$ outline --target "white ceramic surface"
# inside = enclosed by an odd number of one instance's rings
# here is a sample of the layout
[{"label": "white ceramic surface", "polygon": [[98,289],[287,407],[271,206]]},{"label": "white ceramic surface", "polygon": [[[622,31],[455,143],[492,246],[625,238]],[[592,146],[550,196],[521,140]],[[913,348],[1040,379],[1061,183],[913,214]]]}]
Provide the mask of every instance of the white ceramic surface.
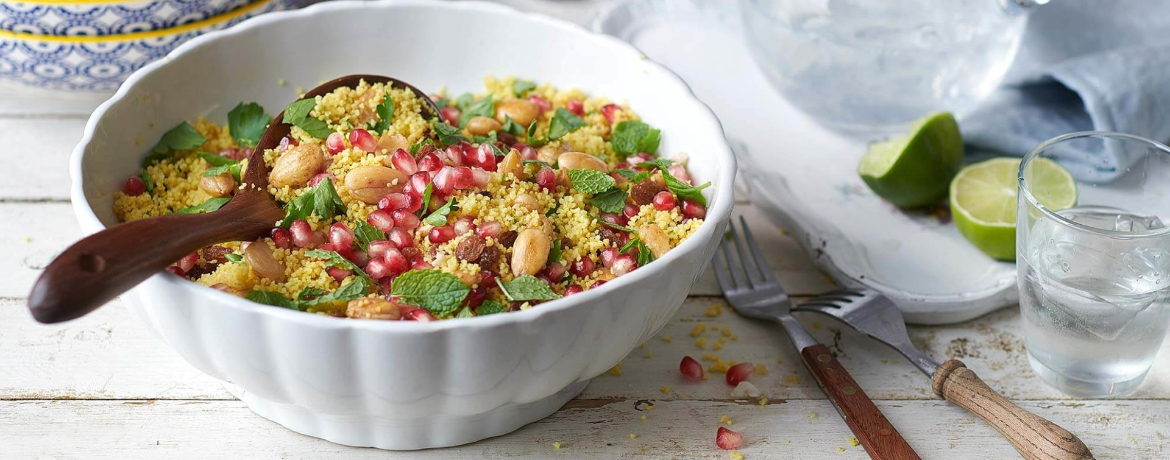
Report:
[{"label": "white ceramic surface", "polygon": [[626,40],[682,76],[700,98],[716,111],[741,162],[741,178],[751,190],[752,202],[764,209],[784,228],[792,232],[821,268],[842,284],[862,283],[891,297],[912,323],[940,324],[964,321],[1017,302],[1015,264],[994,261],[968,243],[949,220],[946,210],[928,213],[900,211],[872,194],[854,171],[867,145],[832,134],[796,110],[774,91],[756,67],[742,36],[735,2],[707,2],[700,0],[630,0],[602,9],[593,22],[594,30]]},{"label": "white ceramic surface", "polygon": [[[266,15],[228,30],[199,37],[133,75],[92,117],[70,163],[74,209],[85,232],[94,232],[114,223],[112,194],[135,169],[155,138],[179,122],[202,114],[219,121],[240,100],[255,100],[274,112],[297,96],[294,89],[350,73],[393,75],[427,90],[446,84],[454,92],[481,88],[484,74],[514,74],[628,101],[648,122],[663,130],[662,152],[686,151],[691,157],[691,174],[697,181],[710,181],[708,219],[694,235],[659,260],[599,288],[526,311],[429,323],[344,320],[260,305],[160,272],[124,296],[131,309],[192,365],[220,380],[258,413],[302,433],[352,445],[407,449],[455,445],[503,434],[548,415],[663,326],[676,311],[695,279],[703,272],[724,230],[733,202],[734,160],[717,119],[676,76],[624,43],[565,22],[485,3],[408,1],[330,2],[299,11]],[[369,40],[370,30],[389,31],[401,39]],[[328,30],[330,41],[305,30]],[[442,34],[435,30],[461,30],[460,34]]]}]

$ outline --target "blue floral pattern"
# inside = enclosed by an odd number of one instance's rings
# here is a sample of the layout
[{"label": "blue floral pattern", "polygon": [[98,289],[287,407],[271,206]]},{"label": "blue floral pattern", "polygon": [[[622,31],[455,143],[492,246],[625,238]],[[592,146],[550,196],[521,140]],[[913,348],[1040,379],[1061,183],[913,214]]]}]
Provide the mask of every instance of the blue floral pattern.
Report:
[{"label": "blue floral pattern", "polygon": [[167,28],[204,20],[248,4],[251,0],[140,0],[109,4],[40,4],[0,2],[0,30],[42,35],[85,36],[124,34]]}]

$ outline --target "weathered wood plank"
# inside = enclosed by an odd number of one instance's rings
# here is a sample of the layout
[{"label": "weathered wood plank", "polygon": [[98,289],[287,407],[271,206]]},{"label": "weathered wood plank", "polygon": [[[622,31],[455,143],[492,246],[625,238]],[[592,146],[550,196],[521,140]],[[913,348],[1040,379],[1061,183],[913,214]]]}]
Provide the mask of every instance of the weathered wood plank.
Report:
[{"label": "weathered wood plank", "polygon": [[[0,418],[8,422],[0,437],[7,459],[192,459],[227,458],[270,459],[299,458],[329,459],[404,458],[582,458],[727,459],[727,454],[714,446],[714,436],[722,415],[728,415],[746,440],[741,452],[749,459],[868,459],[862,448],[851,446],[848,430],[827,401],[790,401],[761,407],[724,402],[690,401],[656,401],[651,411],[631,399],[571,404],[550,417],[510,434],[461,447],[406,453],[344,447],[288,431],[251,413],[239,401],[36,401],[0,402]],[[1083,403],[1036,401],[1023,406],[1046,417],[1061,420],[1090,446],[1098,459],[1164,459],[1170,452],[1170,401],[1108,401]],[[924,459],[1019,459],[1010,445],[991,428],[956,407],[935,401],[877,402],[879,406]],[[553,449],[552,442],[561,442],[561,450]]]},{"label": "weathered wood plank", "polygon": [[70,153],[81,138],[85,120],[52,118],[44,119],[7,119],[0,117],[0,150],[8,160],[6,164],[6,180],[0,182],[0,199],[41,200],[68,200],[70,184],[68,165]]}]

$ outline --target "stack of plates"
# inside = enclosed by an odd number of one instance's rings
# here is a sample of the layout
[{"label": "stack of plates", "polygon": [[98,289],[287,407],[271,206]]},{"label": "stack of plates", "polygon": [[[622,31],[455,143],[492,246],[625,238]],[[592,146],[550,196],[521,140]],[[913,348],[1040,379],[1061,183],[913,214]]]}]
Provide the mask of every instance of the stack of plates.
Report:
[{"label": "stack of plates", "polygon": [[26,87],[65,92],[112,92],[134,71],[154,60],[162,57],[183,42],[206,32],[223,29],[260,14],[297,7],[305,0],[30,0],[16,1],[0,0],[0,81]]}]

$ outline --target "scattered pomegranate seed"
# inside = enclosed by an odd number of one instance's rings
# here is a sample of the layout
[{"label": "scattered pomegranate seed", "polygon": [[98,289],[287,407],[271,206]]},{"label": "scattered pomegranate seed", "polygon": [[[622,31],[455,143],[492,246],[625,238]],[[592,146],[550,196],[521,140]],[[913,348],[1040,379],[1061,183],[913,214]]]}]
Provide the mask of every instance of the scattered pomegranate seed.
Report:
[{"label": "scattered pomegranate seed", "polygon": [[422,250],[412,246],[407,246],[405,247],[399,248],[404,257],[412,261],[417,258],[422,258]]},{"label": "scattered pomegranate seed", "polygon": [[439,156],[444,160],[447,165],[456,166],[460,166],[464,164],[464,159],[465,153],[463,148],[458,145],[451,145]]},{"label": "scattered pomegranate seed", "polygon": [[604,213],[600,216],[602,220],[611,224],[622,226],[628,225],[629,220],[624,214]]},{"label": "scattered pomegranate seed", "polygon": [[693,200],[683,200],[681,210],[684,217],[689,218],[695,218],[700,219],[705,218],[706,212],[706,207]]},{"label": "scattered pomegranate seed", "polygon": [[312,231],[311,242],[311,246],[320,246],[327,243],[327,238],[324,231],[320,230]]},{"label": "scattered pomegranate seed", "polygon": [[334,155],[338,154],[346,148],[344,135],[337,132],[335,132],[328,135],[325,143],[327,151],[331,154]]},{"label": "scattered pomegranate seed", "polygon": [[732,450],[737,449],[743,446],[743,438],[740,433],[727,429],[726,427],[720,426],[717,431],[716,444],[720,449],[727,450]]},{"label": "scattered pomegranate seed", "polygon": [[685,379],[689,381],[696,382],[701,381],[705,374],[702,364],[690,356],[684,356],[680,363],[680,372]]},{"label": "scattered pomegranate seed", "polygon": [[384,232],[390,232],[395,226],[395,222],[392,211],[389,211],[385,209],[379,209],[370,213],[367,218],[367,223]]},{"label": "scattered pomegranate seed", "polygon": [[309,224],[304,220],[299,219],[293,221],[289,226],[289,230],[292,242],[297,248],[303,248],[312,244],[312,230]]},{"label": "scattered pomegranate seed", "polygon": [[489,289],[497,287],[496,281],[497,277],[496,273],[490,270],[480,270],[480,280],[478,285]]},{"label": "scattered pomegranate seed", "polygon": [[456,220],[452,227],[455,235],[464,235],[476,231],[476,226],[473,222],[473,218],[466,216]]},{"label": "scattered pomegranate seed", "polygon": [[425,261],[420,257],[411,261],[411,270],[426,270],[434,268],[432,265]]},{"label": "scattered pomegranate seed", "polygon": [[418,164],[414,157],[409,154],[406,150],[399,148],[391,156],[391,161],[395,168],[406,174],[411,175],[418,171]]},{"label": "scattered pomegranate seed", "polygon": [[[478,187],[482,187],[488,184],[491,180],[493,176],[492,173],[487,170],[479,168],[471,168],[473,176],[472,182],[474,186]],[[493,164],[493,171],[495,170],[494,163]]]},{"label": "scattered pomegranate seed", "polygon": [[552,104],[546,99],[538,95],[531,95],[528,100],[533,103],[538,109],[542,113],[552,109]]},{"label": "scattered pomegranate seed", "polygon": [[655,157],[643,152],[639,152],[634,154],[627,157],[627,163],[633,166],[636,166],[647,161],[651,161]]},{"label": "scattered pomegranate seed", "polygon": [[615,258],[611,270],[615,276],[622,276],[633,271],[638,267],[637,262],[631,254],[623,254]]},{"label": "scattered pomegranate seed", "polygon": [[312,177],[308,183],[309,187],[314,187],[327,178],[331,180],[334,183],[336,183],[336,177],[331,173],[319,173]]},{"label": "scattered pomegranate seed", "polygon": [[551,191],[555,189],[556,181],[556,174],[549,166],[544,166],[535,174],[536,183],[547,191]]},{"label": "scattered pomegranate seed", "polygon": [[604,117],[607,119],[608,123],[613,124],[615,115],[617,111],[621,109],[620,106],[611,103],[603,106],[600,110]]},{"label": "scattered pomegranate seed", "polygon": [[327,274],[336,280],[336,281],[341,282],[346,278],[352,274],[352,270],[344,269],[337,267],[331,267],[326,270]]},{"label": "scattered pomegranate seed", "polygon": [[463,190],[471,187],[474,183],[475,176],[472,172],[470,168],[463,166],[454,168],[452,175],[452,185],[454,189]]},{"label": "scattered pomegranate seed", "polygon": [[442,169],[444,165],[444,163],[441,158],[433,152],[422,155],[417,162],[417,168],[422,171],[436,172]]},{"label": "scattered pomegranate seed", "polygon": [[420,199],[420,207],[421,205],[421,198],[427,187],[427,185],[431,183],[431,174],[426,171],[421,171],[411,176],[407,186],[409,190],[409,194]]},{"label": "scattered pomegranate seed", "polygon": [[428,236],[429,240],[433,243],[437,244],[441,244],[449,241],[455,237],[456,233],[453,227],[449,225],[445,225],[432,228]]},{"label": "scattered pomegranate seed", "polygon": [[568,296],[580,293],[585,290],[579,285],[572,285],[565,289],[564,296]]},{"label": "scattered pomegranate seed", "polygon": [[348,134],[348,139],[351,144],[364,152],[375,152],[377,142],[371,133],[364,129],[355,129]]},{"label": "scattered pomegranate seed", "polygon": [[393,192],[383,196],[378,203],[378,208],[390,211],[401,209],[409,209],[411,202],[411,197],[402,193]]},{"label": "scattered pomegranate seed", "polygon": [[361,251],[355,246],[347,249],[336,249],[336,252],[344,258],[359,266],[365,266],[369,261],[369,257],[365,252]]},{"label": "scattered pomegranate seed", "polygon": [[628,218],[631,218],[635,216],[640,212],[640,208],[638,206],[631,204],[626,204],[623,210],[623,214]]},{"label": "scattered pomegranate seed", "polygon": [[558,282],[563,278],[567,268],[565,264],[561,262],[550,262],[544,269],[543,273],[551,282]]},{"label": "scattered pomegranate seed", "polygon": [[619,254],[619,249],[615,247],[611,247],[601,251],[600,258],[604,267],[611,268]]},{"label": "scattered pomegranate seed", "polygon": [[497,238],[502,234],[502,225],[496,221],[488,221],[490,222],[485,222],[476,228],[476,235],[482,238],[489,238],[487,237]]},{"label": "scattered pomegranate seed", "polygon": [[444,195],[452,193],[455,188],[454,174],[455,168],[447,166],[443,168],[434,176],[433,181],[434,190]]},{"label": "scattered pomegranate seed", "polygon": [[486,290],[482,287],[475,287],[477,288],[471,289],[464,301],[464,304],[474,309],[480,306],[486,298]]},{"label": "scattered pomegranate seed", "polygon": [[388,240],[373,240],[375,241],[370,241],[367,247],[367,252],[371,258],[381,258],[388,250],[392,249],[397,250],[396,244]]},{"label": "scattered pomegranate seed", "polygon": [[185,274],[181,268],[177,267],[177,266],[172,265],[167,267],[166,266],[165,270],[171,273],[184,278]]},{"label": "scattered pomegranate seed", "polygon": [[437,320],[430,312],[424,309],[419,308],[412,311],[407,319],[420,322],[429,322]]},{"label": "scattered pomegranate seed", "polygon": [[126,195],[133,196],[138,196],[146,192],[146,184],[139,176],[131,176],[124,183],[123,191]]},{"label": "scattered pomegranate seed", "polygon": [[524,145],[518,149],[523,160],[534,160],[538,159],[538,151],[530,146]]},{"label": "scattered pomegranate seed", "polygon": [[394,228],[387,232],[387,239],[397,248],[402,249],[414,246],[414,241],[410,233],[403,229],[399,228]]},{"label": "scattered pomegranate seed", "polygon": [[354,241],[354,233],[343,223],[337,222],[330,226],[328,235],[329,241],[338,251],[347,250],[353,247]]},{"label": "scattered pomegranate seed", "polygon": [[334,251],[336,250],[334,246],[330,243],[326,243],[318,245],[317,249],[325,251]]},{"label": "scattered pomegranate seed", "polygon": [[584,116],[584,109],[583,102],[579,100],[571,100],[567,102],[566,109],[576,115],[580,116]]},{"label": "scattered pomegranate seed", "polygon": [[591,284],[589,288],[590,290],[593,289],[598,288],[605,284],[606,284],[607,280],[598,280]]},{"label": "scattered pomegranate seed", "polygon": [[392,212],[394,222],[396,227],[406,230],[412,230],[416,228],[420,225],[420,219],[411,211],[404,209],[397,209]]},{"label": "scattered pomegranate seed", "polygon": [[365,271],[371,278],[380,279],[390,275],[391,271],[388,263],[382,258],[372,258],[365,267]]},{"label": "scattered pomegranate seed", "polygon": [[444,107],[440,109],[440,113],[444,120],[449,124],[453,126],[459,126],[460,111],[456,108],[452,107]]},{"label": "scattered pomegranate seed", "polygon": [[652,202],[655,208],[660,211],[668,211],[675,208],[677,204],[676,196],[669,191],[661,191],[654,196]]},{"label": "scattered pomegranate seed", "polygon": [[667,169],[670,175],[689,185],[692,183],[691,177],[684,166],[680,164],[673,164]]},{"label": "scattered pomegranate seed", "polygon": [[194,266],[198,260],[199,256],[198,252],[192,252],[179,260],[176,264],[180,270],[185,273],[190,271]]},{"label": "scattered pomegranate seed", "polygon": [[750,363],[740,363],[730,367],[726,373],[726,383],[733,387],[737,386],[740,382],[747,381],[752,374],[754,373],[755,369],[754,365]]},{"label": "scattered pomegranate seed", "polygon": [[270,232],[270,237],[278,248],[287,249],[291,248],[293,246],[292,235],[290,230],[279,227],[275,227]]},{"label": "scattered pomegranate seed", "polygon": [[584,278],[590,275],[594,271],[595,263],[589,258],[585,256],[582,256],[571,265],[569,269],[572,274],[577,277]]},{"label": "scattered pomegranate seed", "polygon": [[[285,136],[286,137],[282,137],[279,143],[279,150],[283,152],[289,148],[299,145],[297,141],[289,137]],[[223,155],[223,153],[220,154]]]},{"label": "scattered pomegranate seed", "polygon": [[397,275],[407,271],[410,267],[410,263],[399,249],[389,248],[384,254],[382,258],[385,262],[390,273]]}]

